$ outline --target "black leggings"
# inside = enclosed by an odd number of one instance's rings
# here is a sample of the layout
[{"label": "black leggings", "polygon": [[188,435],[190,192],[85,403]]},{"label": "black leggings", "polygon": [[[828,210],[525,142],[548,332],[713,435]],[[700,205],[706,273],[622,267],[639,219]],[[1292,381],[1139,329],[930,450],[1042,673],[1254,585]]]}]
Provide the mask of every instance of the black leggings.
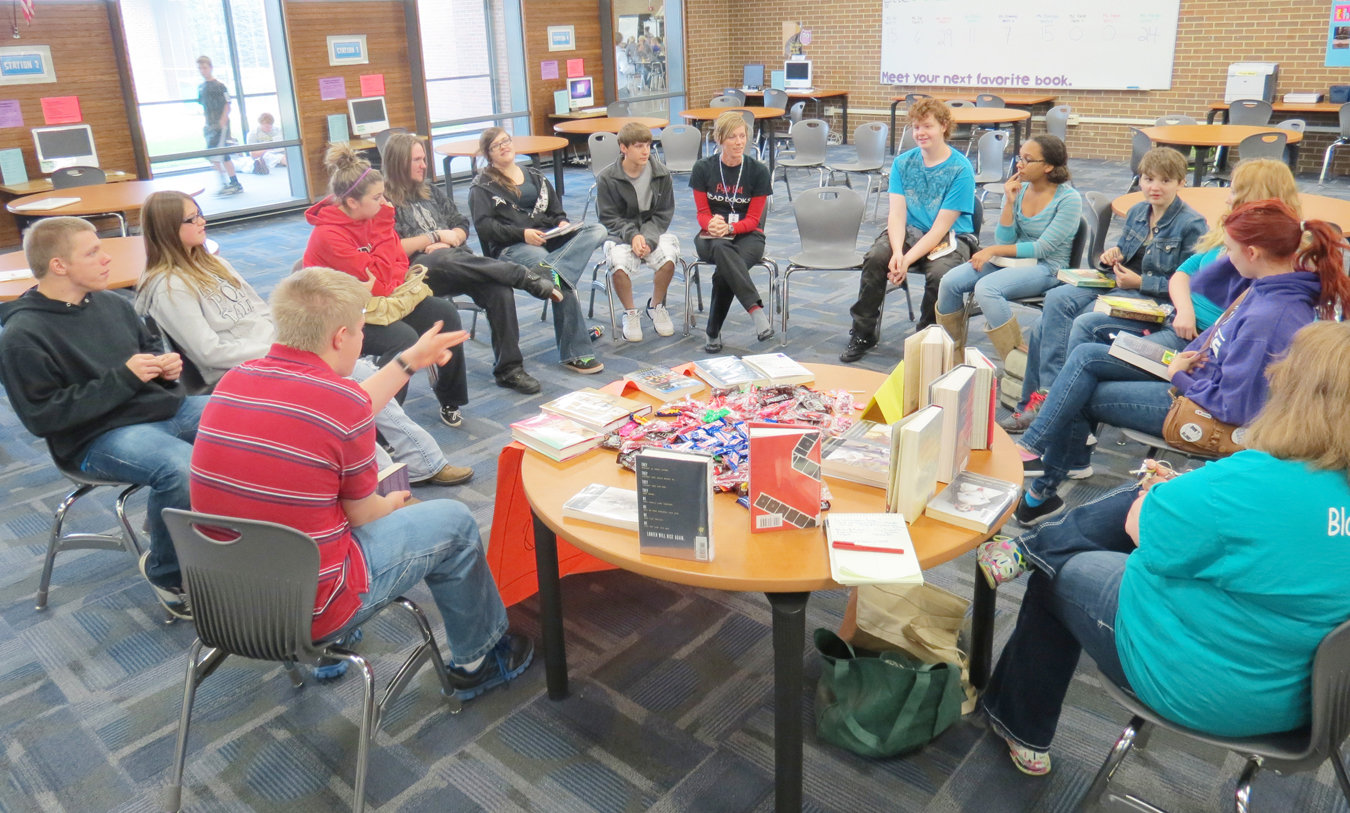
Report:
[{"label": "black leggings", "polygon": [[[415,344],[420,335],[431,328],[436,321],[443,321],[441,332],[450,332],[462,329],[459,313],[451,301],[433,296],[428,296],[400,321],[385,326],[366,324],[364,330],[363,355],[377,356],[381,365],[389,362],[399,353]],[[433,388],[440,406],[458,408],[468,402],[465,359],[461,347],[452,348],[452,359],[440,368]]]}]

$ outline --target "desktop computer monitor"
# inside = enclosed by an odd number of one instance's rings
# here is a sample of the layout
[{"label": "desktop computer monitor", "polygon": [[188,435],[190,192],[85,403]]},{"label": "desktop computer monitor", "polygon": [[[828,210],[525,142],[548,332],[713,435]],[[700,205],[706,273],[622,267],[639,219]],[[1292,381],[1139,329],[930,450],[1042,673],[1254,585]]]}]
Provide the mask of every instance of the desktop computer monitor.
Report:
[{"label": "desktop computer monitor", "polygon": [[52,127],[36,128],[32,131],[41,172],[50,173],[58,169],[71,166],[85,166],[98,167],[99,165],[91,129],[87,123]]},{"label": "desktop computer monitor", "polygon": [[368,97],[348,100],[353,136],[370,136],[390,128],[384,97]]},{"label": "desktop computer monitor", "polygon": [[763,88],[765,84],[765,66],[761,63],[747,64],[743,66],[743,76],[742,89],[751,90],[758,90]]},{"label": "desktop computer monitor", "polygon": [[594,105],[594,91],[593,82],[591,77],[568,78],[568,89],[570,105],[573,110],[588,107]]},{"label": "desktop computer monitor", "polygon": [[808,60],[789,60],[784,63],[785,81],[785,89],[790,91],[796,89],[808,89],[812,87],[812,63]]}]

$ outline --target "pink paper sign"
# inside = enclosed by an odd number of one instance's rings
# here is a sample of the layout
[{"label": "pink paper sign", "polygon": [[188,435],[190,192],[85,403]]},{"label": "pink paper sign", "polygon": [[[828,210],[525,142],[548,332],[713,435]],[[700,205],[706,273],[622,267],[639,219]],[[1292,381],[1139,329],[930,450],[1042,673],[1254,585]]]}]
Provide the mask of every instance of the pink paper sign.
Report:
[{"label": "pink paper sign", "polygon": [[383,96],[385,92],[384,74],[379,74],[365,74],[360,76],[361,96],[366,97]]},{"label": "pink paper sign", "polygon": [[325,77],[319,79],[319,88],[321,100],[333,100],[346,98],[345,77],[337,76],[339,77]]},{"label": "pink paper sign", "polygon": [[557,60],[541,61],[541,78],[544,80],[555,80],[559,78],[559,65]]},{"label": "pink paper sign", "polygon": [[584,59],[580,58],[567,60],[567,77],[572,78],[584,76]]},{"label": "pink paper sign", "polygon": [[17,127],[22,127],[24,123],[19,100],[11,99],[6,100],[0,100],[0,128]]},{"label": "pink paper sign", "polygon": [[52,125],[78,123],[82,121],[82,116],[77,96],[66,96],[62,97],[43,97],[41,101],[45,125]]}]

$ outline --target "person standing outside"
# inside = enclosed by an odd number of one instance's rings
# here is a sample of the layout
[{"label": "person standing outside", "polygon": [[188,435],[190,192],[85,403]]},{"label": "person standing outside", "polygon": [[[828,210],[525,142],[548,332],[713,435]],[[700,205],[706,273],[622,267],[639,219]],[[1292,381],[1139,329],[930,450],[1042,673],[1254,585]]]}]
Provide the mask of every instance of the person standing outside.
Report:
[{"label": "person standing outside", "polygon": [[[968,262],[979,241],[973,227],[975,182],[973,168],[964,155],[951,149],[947,142],[955,125],[949,107],[938,99],[924,98],[909,106],[908,119],[917,147],[896,157],[890,175],[888,228],[881,233],[865,256],[857,300],[851,308],[852,324],[848,345],[839,358],[847,364],[857,361],[879,341],[879,322],[887,283],[902,284],[911,268],[926,274],[918,330],[933,324],[940,280],[949,270]],[[955,236],[952,251],[930,259],[929,255],[943,243],[950,232]]]},{"label": "person standing outside", "polygon": [[610,233],[605,248],[607,257],[614,268],[614,290],[623,305],[622,332],[626,342],[642,341],[641,315],[634,304],[631,279],[645,267],[653,271],[653,292],[648,309],[656,332],[662,336],[673,336],[673,323],[664,302],[680,252],[678,237],[668,231],[674,214],[673,180],[668,169],[651,155],[652,134],[649,127],[630,121],[617,133],[622,158],[597,174],[597,212],[600,222]]},{"label": "person standing outside", "polygon": [[[226,146],[230,137],[230,100],[228,90],[224,83],[213,77],[213,64],[210,58],[203,55],[197,59],[197,67],[204,80],[199,86],[197,100],[202,107],[205,119],[203,134],[208,149]],[[231,157],[227,154],[207,158],[222,176],[222,187],[216,192],[217,197],[239,194],[244,191],[238,179]]]}]

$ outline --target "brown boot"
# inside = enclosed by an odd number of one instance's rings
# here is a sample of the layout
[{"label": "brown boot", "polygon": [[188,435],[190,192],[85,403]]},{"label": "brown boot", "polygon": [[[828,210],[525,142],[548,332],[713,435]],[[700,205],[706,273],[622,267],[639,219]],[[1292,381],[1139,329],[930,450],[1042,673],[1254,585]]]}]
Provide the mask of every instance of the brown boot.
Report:
[{"label": "brown boot", "polygon": [[1007,396],[1015,390],[1019,399],[1027,362],[1027,352],[1022,342],[1022,333],[1014,315],[1005,323],[997,327],[986,329],[987,335],[1004,364],[1004,369],[1000,387],[1001,393],[1000,400],[1007,404]]},{"label": "brown boot", "polygon": [[942,327],[953,340],[956,360],[959,364],[963,358],[966,341],[968,320],[966,312],[964,308],[951,313],[935,312],[937,325]]}]

